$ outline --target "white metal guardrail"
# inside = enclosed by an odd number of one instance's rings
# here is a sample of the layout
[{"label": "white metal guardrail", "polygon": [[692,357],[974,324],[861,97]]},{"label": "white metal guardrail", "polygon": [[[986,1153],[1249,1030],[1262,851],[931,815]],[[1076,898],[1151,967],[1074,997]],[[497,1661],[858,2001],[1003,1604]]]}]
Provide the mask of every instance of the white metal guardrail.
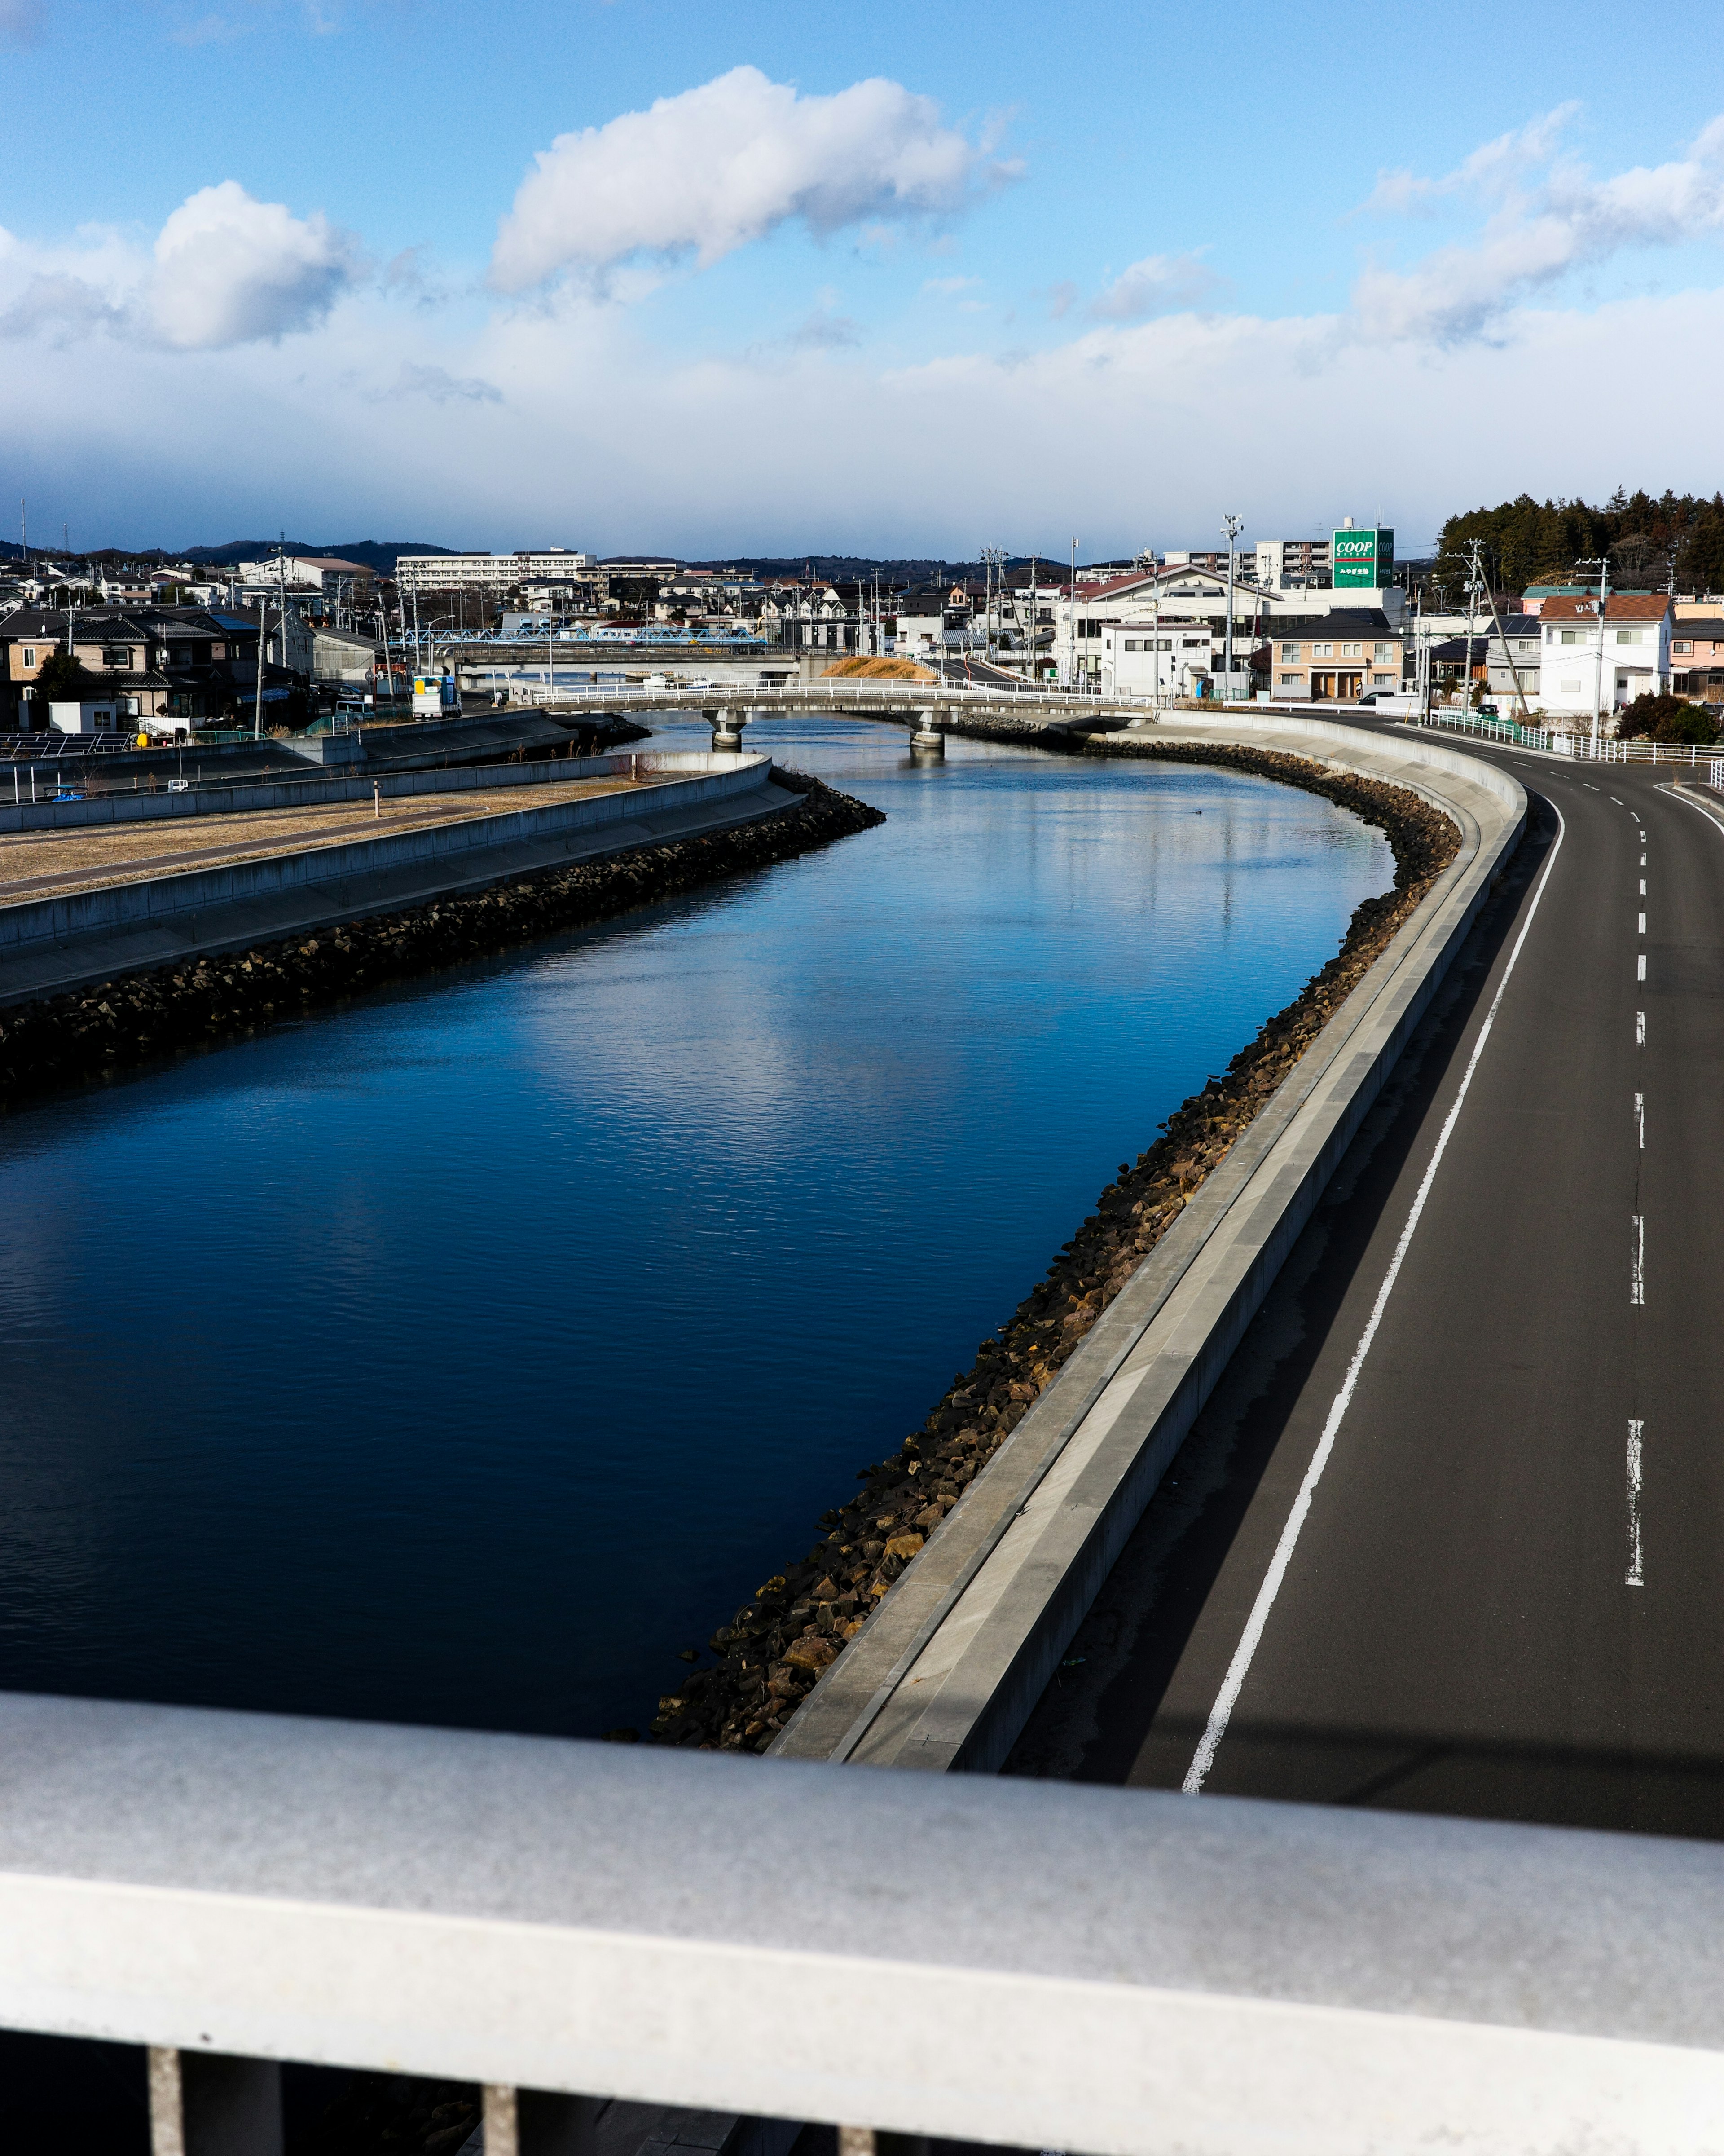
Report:
[{"label": "white metal guardrail", "polygon": [[1412,2149],[1681,2151],[1716,2148],[1724,2107],[1724,1850],[1712,1845],[979,1777],[928,1777],[585,1743],[0,1695],[0,2026],[151,2047],[158,2156],[229,2156],[269,2148],[279,2061],[384,2069],[485,2083],[494,2156],[588,2148],[593,2099],[612,2095],[766,2118],[1114,2156],[1340,2156]]},{"label": "white metal guardrail", "polygon": [[1407,721],[1416,726],[1455,732],[1510,746],[1522,746],[1549,753],[1566,755],[1579,760],[1614,763],[1635,762],[1694,765],[1712,756],[1709,746],[1601,737],[1595,747],[1588,732],[1569,732],[1524,726],[1516,722],[1433,711],[1428,716]]}]

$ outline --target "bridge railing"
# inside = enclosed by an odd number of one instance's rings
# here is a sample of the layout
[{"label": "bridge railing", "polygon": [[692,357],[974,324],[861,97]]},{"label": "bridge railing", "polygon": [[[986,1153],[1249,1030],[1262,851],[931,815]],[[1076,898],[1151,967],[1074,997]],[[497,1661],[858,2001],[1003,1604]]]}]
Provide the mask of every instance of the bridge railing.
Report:
[{"label": "bridge railing", "polygon": [[1421,2148],[1711,2148],[1724,2109],[1724,1851],[1711,1845],[992,1778],[926,1775],[576,1743],[0,1695],[0,2026],[150,2047],[157,2156],[279,2149],[279,2061],[380,2069],[484,2085],[490,2156],[592,2149],[597,2102],[608,2097],[842,2128],[850,2152],[883,2133],[1119,2156],[1260,2149],[1292,2156]]}]

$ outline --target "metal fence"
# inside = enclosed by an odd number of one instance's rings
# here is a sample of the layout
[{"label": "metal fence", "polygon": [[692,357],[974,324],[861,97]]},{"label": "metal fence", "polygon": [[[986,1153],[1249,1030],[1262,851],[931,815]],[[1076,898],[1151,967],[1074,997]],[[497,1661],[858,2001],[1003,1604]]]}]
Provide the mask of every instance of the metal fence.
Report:
[{"label": "metal fence", "polygon": [[1572,732],[1525,726],[1518,722],[1434,711],[1411,722],[1582,760],[1612,763],[1638,762],[1694,766],[1713,757],[1711,746],[1665,742],[1640,739],[1619,739],[1601,736],[1595,744],[1589,732]]}]

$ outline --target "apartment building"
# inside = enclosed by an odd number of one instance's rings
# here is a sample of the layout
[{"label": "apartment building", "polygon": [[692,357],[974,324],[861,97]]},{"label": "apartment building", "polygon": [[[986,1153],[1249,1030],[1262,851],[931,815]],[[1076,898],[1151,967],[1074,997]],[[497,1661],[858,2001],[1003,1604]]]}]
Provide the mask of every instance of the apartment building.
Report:
[{"label": "apartment building", "polygon": [[1307,589],[1330,586],[1332,572],[1332,551],[1330,539],[1290,540],[1272,539],[1255,542],[1253,572],[1255,583],[1265,590]]},{"label": "apartment building", "polygon": [[403,595],[428,591],[475,590],[495,597],[529,583],[567,581],[588,576],[598,567],[595,556],[557,547],[537,551],[519,550],[508,553],[403,555],[398,557],[394,572],[398,588]]},{"label": "apartment building", "polygon": [[1353,701],[1367,692],[1398,690],[1402,680],[1405,638],[1379,608],[1335,611],[1315,623],[1274,622],[1265,625],[1271,644],[1271,697],[1277,701]]}]

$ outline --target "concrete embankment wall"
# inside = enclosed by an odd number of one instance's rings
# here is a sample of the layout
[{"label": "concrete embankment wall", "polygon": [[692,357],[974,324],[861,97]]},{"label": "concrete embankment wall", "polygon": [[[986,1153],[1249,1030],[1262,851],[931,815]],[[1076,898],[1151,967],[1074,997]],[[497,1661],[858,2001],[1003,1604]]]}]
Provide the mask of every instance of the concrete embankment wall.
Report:
[{"label": "concrete embankment wall", "polygon": [[706,771],[713,767],[712,757],[700,752],[635,752],[520,762],[324,777],[293,777],[198,787],[185,793],[129,791],[87,794],[82,800],[0,801],[0,833],[69,830],[219,814],[372,801],[375,791],[382,799],[559,785],[574,780],[626,775],[634,771]]},{"label": "concrete embankment wall", "polygon": [[0,1004],[51,993],[85,980],[423,901],[425,897],[624,846],[722,826],[786,806],[765,756],[690,753],[656,760],[686,775],[656,785],[582,799],[505,809],[490,815],[0,906]]},{"label": "concrete embankment wall", "polygon": [[947,1771],[998,1768],[1426,1008],[1525,826],[1525,793],[1510,774],[1437,745],[1284,715],[1162,726],[1120,747],[1202,757],[1204,747],[1285,753],[1408,789],[1443,810],[1461,834],[1455,856],[1378,959],[1044,1387],[998,1451],[939,1523],[879,1609],[820,1679],[772,1747],[774,1754]]}]

